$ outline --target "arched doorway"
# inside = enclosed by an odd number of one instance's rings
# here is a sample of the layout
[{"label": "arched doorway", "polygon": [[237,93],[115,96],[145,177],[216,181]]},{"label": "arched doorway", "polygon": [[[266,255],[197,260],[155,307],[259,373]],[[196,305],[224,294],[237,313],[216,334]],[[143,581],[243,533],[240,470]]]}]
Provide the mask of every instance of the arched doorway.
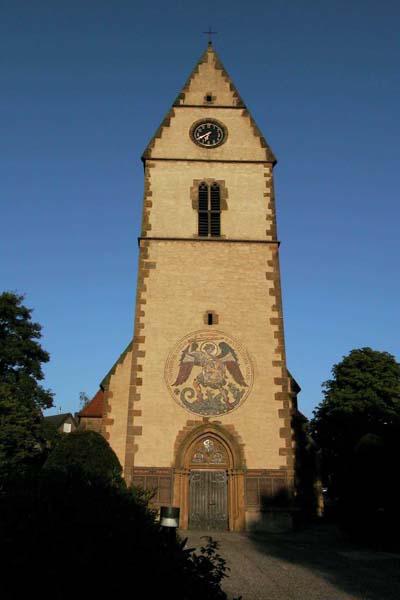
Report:
[{"label": "arched doorway", "polygon": [[236,441],[220,427],[203,426],[190,433],[181,443],[176,458],[175,481],[175,504],[181,508],[181,527],[185,529],[218,530],[240,530],[244,528],[244,462]]},{"label": "arched doorway", "polygon": [[227,449],[221,441],[211,435],[204,435],[192,445],[189,458],[189,519],[188,523],[189,529],[214,530],[225,530],[229,529],[228,508],[228,471],[230,462]]}]

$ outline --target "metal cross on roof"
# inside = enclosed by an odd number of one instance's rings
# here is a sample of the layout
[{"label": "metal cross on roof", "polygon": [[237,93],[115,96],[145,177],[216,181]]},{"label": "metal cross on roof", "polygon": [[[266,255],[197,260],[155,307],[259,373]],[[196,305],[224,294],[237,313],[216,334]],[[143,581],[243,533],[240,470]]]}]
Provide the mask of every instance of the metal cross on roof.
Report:
[{"label": "metal cross on roof", "polygon": [[208,35],[208,44],[210,45],[212,44],[212,40],[211,36],[214,35],[215,35],[219,32],[212,31],[211,26],[210,26],[208,31],[202,33]]}]

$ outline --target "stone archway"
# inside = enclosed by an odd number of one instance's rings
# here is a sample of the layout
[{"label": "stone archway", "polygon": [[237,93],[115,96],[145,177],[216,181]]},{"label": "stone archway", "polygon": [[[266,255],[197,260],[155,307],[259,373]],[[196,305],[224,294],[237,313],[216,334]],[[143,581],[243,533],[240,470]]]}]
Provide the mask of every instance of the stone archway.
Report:
[{"label": "stone archway", "polygon": [[[244,477],[244,464],[243,449],[233,435],[220,425],[204,424],[194,428],[180,439],[176,449],[174,493],[174,504],[181,507],[181,515],[180,522],[183,529],[193,526],[196,511],[193,504],[201,497],[203,504],[207,504],[210,497],[206,494],[212,494],[213,505],[216,504],[213,519],[210,514],[214,509],[210,509],[209,521],[204,528],[222,528],[239,531],[245,528]],[[226,526],[223,525],[224,501],[226,510]],[[195,493],[195,487],[204,486]]]}]

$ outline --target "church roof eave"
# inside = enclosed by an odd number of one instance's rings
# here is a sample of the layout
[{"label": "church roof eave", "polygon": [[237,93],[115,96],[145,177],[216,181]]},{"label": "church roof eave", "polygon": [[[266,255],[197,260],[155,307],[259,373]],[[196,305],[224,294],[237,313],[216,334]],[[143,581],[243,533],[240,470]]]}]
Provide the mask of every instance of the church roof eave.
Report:
[{"label": "church roof eave", "polygon": [[162,132],[165,127],[169,127],[171,119],[174,115],[174,111],[172,107],[165,116],[161,123],[147,145],[141,157],[141,161],[142,160],[144,164],[146,160],[151,158],[151,152],[157,139],[157,138],[161,138]]},{"label": "church roof eave", "polygon": [[291,381],[293,386],[293,390],[295,393],[299,393],[301,391],[301,387],[300,386],[289,370],[287,368],[287,374]]},{"label": "church roof eave", "polygon": [[126,355],[132,348],[133,340],[131,340],[125,349],[120,355],[106,375],[100,383],[100,389],[104,391],[108,388],[108,385],[111,377],[115,372],[116,369],[118,365],[122,363]]},{"label": "church roof eave", "polygon": [[93,398],[81,409],[78,414],[78,418],[102,418],[104,414],[104,390],[100,387]]}]

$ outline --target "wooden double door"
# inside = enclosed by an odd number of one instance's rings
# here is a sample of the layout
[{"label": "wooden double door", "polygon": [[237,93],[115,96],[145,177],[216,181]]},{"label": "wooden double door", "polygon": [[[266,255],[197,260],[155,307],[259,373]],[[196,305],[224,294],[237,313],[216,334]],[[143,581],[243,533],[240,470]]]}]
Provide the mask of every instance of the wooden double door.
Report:
[{"label": "wooden double door", "polygon": [[189,508],[189,529],[212,530],[228,530],[228,515],[227,472],[224,470],[191,470],[189,482],[189,495],[190,499]]}]

